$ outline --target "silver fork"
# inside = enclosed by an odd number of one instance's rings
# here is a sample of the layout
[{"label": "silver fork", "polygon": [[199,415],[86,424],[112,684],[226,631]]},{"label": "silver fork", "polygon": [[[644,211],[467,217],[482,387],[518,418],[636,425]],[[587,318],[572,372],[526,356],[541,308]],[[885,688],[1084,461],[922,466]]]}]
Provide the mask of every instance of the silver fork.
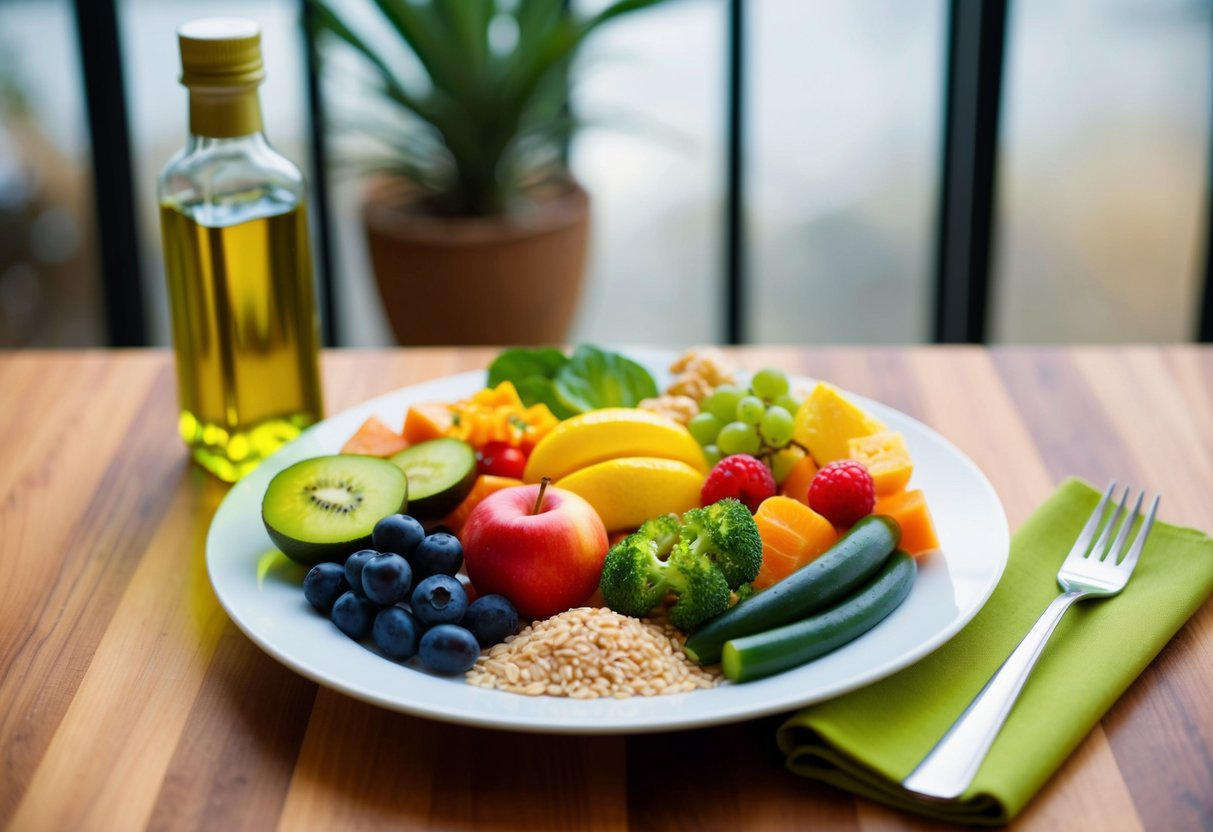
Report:
[{"label": "silver fork", "polygon": [[[1109,546],[1109,538],[1124,512],[1130,490],[1127,485],[1117,506],[1104,524],[1116,483],[1110,483],[1062,565],[1057,578],[1062,591],[939,742],[901,784],[908,790],[931,798],[948,799],[957,797],[967,789],[1011,710],[1047,642],[1065,612],[1079,599],[1111,597],[1121,592],[1130,579],[1154,520],[1160,497],[1156,495],[1128,552],[1124,552],[1129,532],[1140,510],[1145,492],[1139,492],[1131,514],[1126,518]],[[1097,531],[1100,535],[1092,546]]]}]

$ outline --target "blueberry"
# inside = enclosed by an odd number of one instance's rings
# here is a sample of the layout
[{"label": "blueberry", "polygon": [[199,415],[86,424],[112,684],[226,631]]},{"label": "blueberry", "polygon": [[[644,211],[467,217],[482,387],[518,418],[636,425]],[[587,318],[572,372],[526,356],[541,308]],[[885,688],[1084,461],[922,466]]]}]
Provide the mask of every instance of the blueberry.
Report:
[{"label": "blueberry", "polygon": [[442,624],[454,624],[461,620],[468,607],[468,600],[466,591],[458,580],[448,575],[434,575],[423,580],[416,586],[411,597],[411,605],[413,613],[420,622],[427,626]]},{"label": "blueberry", "polygon": [[506,637],[515,633],[519,623],[518,612],[512,603],[504,596],[497,594],[490,594],[478,598],[470,604],[460,624],[472,633],[483,648],[502,642]]},{"label": "blueberry", "polygon": [[360,640],[366,637],[370,632],[375,611],[374,605],[367,599],[361,595],[351,590],[344,593],[334,603],[331,614],[331,618],[334,623],[341,631],[354,640]]},{"label": "blueberry", "polygon": [[407,557],[424,537],[425,533],[419,521],[408,515],[396,514],[385,517],[375,524],[372,534],[372,541],[375,548],[382,552],[391,552]]},{"label": "blueberry", "polygon": [[345,562],[344,573],[347,584],[352,588],[361,588],[361,573],[366,561],[380,553],[370,549],[365,549],[356,552],[349,556]]},{"label": "blueberry", "polygon": [[375,643],[382,653],[389,658],[397,660],[406,660],[417,653],[421,629],[412,614],[400,607],[393,606],[382,610],[376,615],[372,628],[372,636]]},{"label": "blueberry", "polygon": [[454,535],[444,532],[438,532],[429,535],[420,542],[409,557],[416,576],[419,580],[436,574],[455,575],[463,564],[463,550],[459,541]]},{"label": "blueberry", "polygon": [[374,603],[384,607],[392,605],[406,597],[412,586],[412,570],[408,562],[400,555],[393,553],[383,553],[370,558],[363,567],[361,577],[361,586],[367,598]]},{"label": "blueberry", "polygon": [[339,564],[326,562],[314,566],[305,577],[303,587],[304,596],[315,609],[326,614],[330,613],[336,598],[350,588],[345,580],[343,567]]},{"label": "blueberry", "polygon": [[474,636],[465,628],[451,624],[440,624],[428,630],[421,638],[419,650],[421,661],[431,670],[438,673],[455,674],[464,672],[474,665],[480,653],[480,647]]}]

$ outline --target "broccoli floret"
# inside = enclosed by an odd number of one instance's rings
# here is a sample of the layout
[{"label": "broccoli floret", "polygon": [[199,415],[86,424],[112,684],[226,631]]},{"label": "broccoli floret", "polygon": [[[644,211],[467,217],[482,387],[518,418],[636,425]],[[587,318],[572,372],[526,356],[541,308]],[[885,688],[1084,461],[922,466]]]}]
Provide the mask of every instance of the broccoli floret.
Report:
[{"label": "broccoli floret", "polygon": [[619,613],[639,617],[649,614],[671,594],[678,598],[669,612],[671,622],[681,629],[688,630],[724,611],[728,607],[730,591],[725,577],[707,557],[691,550],[679,541],[681,525],[673,514],[647,520],[636,532],[611,547],[603,566],[600,588],[607,605]]},{"label": "broccoli floret", "polygon": [[738,587],[733,593],[731,598],[733,607],[734,606],[754,596],[759,591],[753,587],[753,583],[745,583]]},{"label": "broccoli floret", "polygon": [[678,519],[672,514],[646,520],[637,531],[611,547],[604,562],[599,587],[608,606],[617,612],[637,617],[646,615],[663,601],[670,588],[666,560],[677,542],[680,529]]},{"label": "broccoli floret", "polygon": [[731,590],[755,580],[762,565],[762,540],[752,514],[744,504],[734,498],[726,498],[702,508],[692,509],[683,514],[680,544],[712,561],[725,577]]},{"label": "broccoli floret", "polygon": [[669,557],[666,573],[672,588],[679,598],[669,611],[670,621],[681,630],[688,631],[724,612],[729,607],[730,591],[724,575],[707,557],[696,553],[679,543]]}]

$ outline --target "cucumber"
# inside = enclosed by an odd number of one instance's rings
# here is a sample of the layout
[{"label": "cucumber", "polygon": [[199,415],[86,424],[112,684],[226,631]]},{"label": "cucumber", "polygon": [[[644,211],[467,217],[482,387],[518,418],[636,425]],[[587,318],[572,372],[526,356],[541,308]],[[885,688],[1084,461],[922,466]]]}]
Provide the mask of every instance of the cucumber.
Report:
[{"label": "cucumber", "polygon": [[807,619],[768,631],[728,641],[723,648],[722,665],[724,675],[733,682],[743,682],[771,675],[803,664],[852,641],[874,627],[896,609],[910,592],[917,570],[915,559],[898,549],[872,579],[852,596],[835,606]]},{"label": "cucumber", "polygon": [[391,457],[391,462],[403,470],[408,479],[409,513],[419,520],[440,518],[455,508],[470,492],[476,480],[476,456],[472,445],[462,440],[448,437],[425,441],[409,447]]},{"label": "cucumber", "polygon": [[802,619],[848,595],[875,573],[895,549],[900,539],[900,527],[891,517],[869,516],[857,522],[850,531],[819,557],[766,589],[743,601],[709,622],[686,641],[683,652],[694,661],[707,665],[719,661],[723,646],[728,640],[768,630]]}]

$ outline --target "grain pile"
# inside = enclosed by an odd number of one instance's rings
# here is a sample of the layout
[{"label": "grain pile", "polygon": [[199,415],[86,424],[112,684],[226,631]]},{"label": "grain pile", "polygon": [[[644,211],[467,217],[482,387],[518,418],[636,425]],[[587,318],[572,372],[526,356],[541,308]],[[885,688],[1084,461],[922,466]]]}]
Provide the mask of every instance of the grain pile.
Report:
[{"label": "grain pile", "polygon": [[721,675],[692,663],[682,651],[684,636],[670,624],[650,622],[628,617],[605,608],[581,607],[532,624],[481,656],[465,678],[475,686],[534,696],[545,695],[585,699],[605,697],[623,698],[687,692],[716,685]]}]

